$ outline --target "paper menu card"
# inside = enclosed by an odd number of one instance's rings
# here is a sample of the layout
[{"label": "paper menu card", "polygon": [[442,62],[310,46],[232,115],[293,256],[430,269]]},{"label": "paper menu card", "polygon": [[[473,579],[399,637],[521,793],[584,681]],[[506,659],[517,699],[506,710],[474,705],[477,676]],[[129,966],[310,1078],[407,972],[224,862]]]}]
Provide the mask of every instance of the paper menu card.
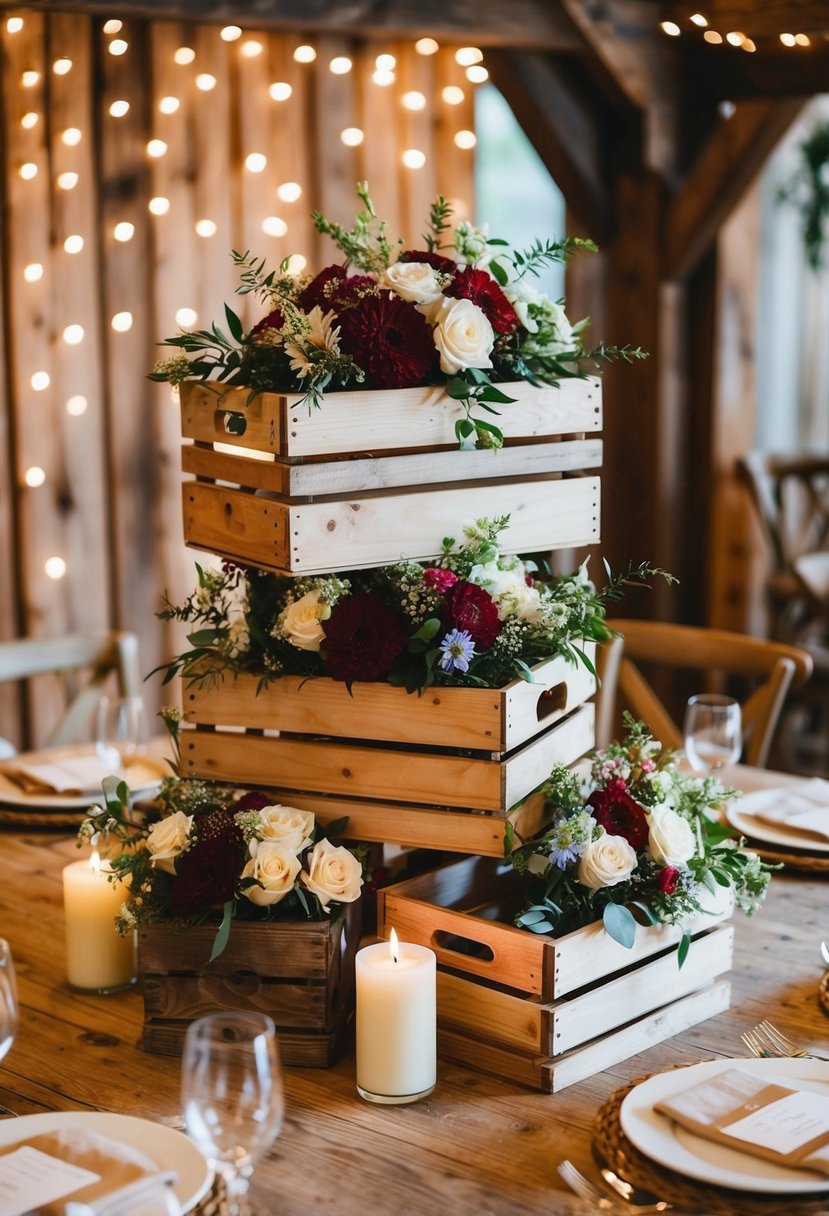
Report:
[{"label": "paper menu card", "polygon": [[829,1095],[768,1082],[761,1077],[735,1068],[721,1073],[708,1080],[656,1103],[654,1109],[702,1138],[773,1162],[778,1165],[810,1170],[829,1177]]},{"label": "paper menu card", "polygon": [[0,763],[0,771],[27,794],[50,794],[73,795],[94,794],[100,791],[103,778],[114,773],[112,761],[108,763],[93,753],[78,754],[67,751],[45,751],[21,754],[10,760]]},{"label": "paper menu card", "polygon": [[821,778],[814,778],[789,786],[750,795],[750,804],[744,809],[736,802],[735,809],[744,816],[755,818],[759,822],[810,838],[829,842],[829,781]]}]

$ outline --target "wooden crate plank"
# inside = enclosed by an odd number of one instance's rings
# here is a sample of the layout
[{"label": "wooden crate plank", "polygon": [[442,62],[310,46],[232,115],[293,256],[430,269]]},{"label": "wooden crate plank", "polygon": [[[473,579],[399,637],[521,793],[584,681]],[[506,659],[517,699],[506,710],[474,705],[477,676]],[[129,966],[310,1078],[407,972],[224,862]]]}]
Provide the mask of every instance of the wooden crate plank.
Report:
[{"label": "wooden crate plank", "polygon": [[[574,665],[560,658],[544,665],[545,670],[537,675],[538,683],[547,687],[539,687],[526,681],[516,681],[505,690],[506,708],[505,730],[502,741],[506,751],[538,733],[539,727],[559,720],[593,695],[596,690],[596,677],[581,663]],[[589,642],[583,646],[584,654],[591,663],[595,663],[595,643]],[[592,740],[583,750],[593,746]]]},{"label": "wooden crate plank", "polygon": [[[192,972],[199,971],[209,976],[233,975],[241,971],[261,972],[263,965],[263,926],[258,923],[237,922],[233,925],[232,946],[215,960],[209,962],[217,925],[190,926],[186,934],[169,932],[164,926],[143,927],[138,932],[140,968],[142,973]],[[325,980],[331,959],[331,936],[329,922],[302,922],[302,935],[297,934],[294,922],[275,922],[266,925],[269,947],[266,963],[268,975],[275,978],[286,978],[301,975],[308,979]]]},{"label": "wooden crate plank", "polygon": [[247,983],[246,976],[217,978],[207,986],[202,976],[177,976],[172,984],[164,976],[143,975],[141,984],[147,1017],[191,1021],[221,1007],[267,1012],[281,1025],[324,1030],[328,1028],[329,1002],[325,985],[300,982],[260,983],[257,976]]},{"label": "wooden crate plank", "polygon": [[543,1045],[549,1038],[550,1008],[537,1001],[494,989],[439,969],[437,976],[437,1001],[439,1025],[459,1030],[476,1038],[526,1054],[549,1054]]},{"label": "wooden crate plank", "polygon": [[[349,1045],[349,1024],[344,1022],[334,1031],[322,1034],[315,1032],[299,1032],[289,1027],[277,1026],[280,1061],[283,1066],[325,1068],[330,1067],[343,1053]],[[169,1023],[162,1021],[145,1025],[142,1036],[143,1049],[156,1054],[177,1057],[181,1056],[187,1028],[187,1023]]]},{"label": "wooden crate plank", "polygon": [[554,730],[538,736],[509,757],[502,766],[502,807],[512,807],[543,783],[556,765],[569,765],[594,748],[595,742],[595,706],[591,703],[582,706],[560,721]]}]

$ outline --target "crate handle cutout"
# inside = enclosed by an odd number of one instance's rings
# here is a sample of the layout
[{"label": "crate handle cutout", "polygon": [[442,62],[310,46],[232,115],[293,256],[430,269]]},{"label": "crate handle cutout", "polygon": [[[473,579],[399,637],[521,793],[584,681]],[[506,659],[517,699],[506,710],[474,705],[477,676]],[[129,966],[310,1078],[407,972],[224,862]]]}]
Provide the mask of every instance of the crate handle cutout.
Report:
[{"label": "crate handle cutout", "polygon": [[456,954],[465,958],[473,958],[485,962],[493,962],[495,958],[494,950],[487,945],[470,938],[445,931],[438,930],[432,933],[432,945],[445,954]]},{"label": "crate handle cutout", "polygon": [[229,983],[233,986],[234,990],[240,993],[249,993],[258,992],[262,985],[262,981],[260,976],[257,972],[248,970],[238,970],[228,976]]},{"label": "crate handle cutout", "polygon": [[566,680],[544,690],[539,697],[536,708],[537,718],[539,722],[554,713],[562,711],[566,708],[568,696],[568,689]]},{"label": "crate handle cutout", "polygon": [[247,418],[242,412],[217,409],[214,415],[216,430],[230,435],[239,436],[244,435],[247,429]]}]

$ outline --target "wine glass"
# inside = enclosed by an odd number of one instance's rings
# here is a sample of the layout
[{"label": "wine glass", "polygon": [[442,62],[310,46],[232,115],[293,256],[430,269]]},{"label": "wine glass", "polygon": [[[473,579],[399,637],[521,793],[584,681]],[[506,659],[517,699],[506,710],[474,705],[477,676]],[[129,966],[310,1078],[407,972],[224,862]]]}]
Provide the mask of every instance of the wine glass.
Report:
[{"label": "wine glass", "polygon": [[706,775],[737,762],[742,748],[742,734],[741,713],[739,703],[730,697],[718,694],[697,694],[688,699],[684,722],[684,741],[686,758],[693,769]]},{"label": "wine glass", "polygon": [[100,697],[97,708],[95,736],[97,753],[103,762],[111,765],[120,772],[124,772],[128,764],[142,749],[146,739],[145,711],[142,698],[138,695],[121,698]]},{"label": "wine glass", "polygon": [[254,1166],[280,1133],[284,1109],[282,1083],[274,1023],[266,1014],[232,1011],[208,1015],[193,1022],[187,1030],[182,1062],[182,1099],[185,1127],[191,1139],[224,1180],[228,1195],[228,1216],[241,1216],[247,1210],[246,1195]]},{"label": "wine glass", "polygon": [[18,1027],[18,999],[15,973],[11,950],[7,940],[0,938],[0,1059],[4,1058],[12,1046]]}]

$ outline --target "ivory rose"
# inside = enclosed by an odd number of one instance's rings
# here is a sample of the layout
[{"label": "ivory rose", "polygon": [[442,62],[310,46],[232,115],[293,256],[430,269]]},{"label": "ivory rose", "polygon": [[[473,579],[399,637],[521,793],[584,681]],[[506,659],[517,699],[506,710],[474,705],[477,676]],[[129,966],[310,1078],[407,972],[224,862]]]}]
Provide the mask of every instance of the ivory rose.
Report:
[{"label": "ivory rose", "polygon": [[247,886],[243,892],[250,901],[259,906],[269,906],[280,902],[292,889],[302,866],[298,858],[288,847],[269,841],[252,841],[250,851],[255,853],[246,864],[242,872],[241,878],[254,878],[256,885]]},{"label": "ivory rose", "polygon": [[482,310],[468,299],[447,299],[443,301],[435,317],[434,342],[440,356],[440,367],[445,374],[452,375],[472,367],[481,369],[492,367],[490,355],[493,348],[495,335],[492,326]]},{"label": "ivory rose", "polygon": [[182,811],[178,811],[151,825],[149,830],[146,843],[151,856],[151,865],[155,868],[163,870],[175,876],[175,859],[188,847],[193,816],[188,816]]},{"label": "ivory rose", "polygon": [[658,804],[650,808],[648,848],[656,863],[666,866],[684,866],[696,851],[696,841],[690,824],[682,815],[666,804]]},{"label": "ivory rose", "polygon": [[381,280],[382,285],[389,288],[402,298],[417,305],[431,305],[442,296],[441,283],[434,268],[426,262],[399,262],[387,268]]},{"label": "ivory rose", "polygon": [[278,617],[278,625],[283,636],[293,645],[299,649],[309,651],[319,651],[325,636],[321,622],[328,619],[331,614],[331,604],[321,600],[319,590],[311,590],[287,606]]},{"label": "ivory rose", "polygon": [[507,558],[472,567],[467,581],[480,585],[487,590],[497,606],[499,619],[504,620],[511,616],[534,623],[539,619],[541,600],[538,590],[527,582],[525,565],[518,559]]},{"label": "ivory rose", "polygon": [[588,888],[595,890],[616,885],[627,880],[637,865],[637,855],[627,840],[620,836],[609,835],[605,833],[597,839],[588,842],[583,849],[577,873],[578,881]]},{"label": "ivory rose", "polygon": [[312,812],[281,805],[270,805],[262,808],[259,812],[259,823],[255,833],[260,840],[279,844],[283,848],[298,854],[312,843],[315,825],[315,818]]},{"label": "ivory rose", "polygon": [[350,903],[358,899],[363,881],[361,864],[345,847],[332,845],[330,841],[323,837],[314,847],[308,860],[308,873],[302,872],[301,880],[311,893],[318,897],[325,913],[330,911],[330,902]]}]

